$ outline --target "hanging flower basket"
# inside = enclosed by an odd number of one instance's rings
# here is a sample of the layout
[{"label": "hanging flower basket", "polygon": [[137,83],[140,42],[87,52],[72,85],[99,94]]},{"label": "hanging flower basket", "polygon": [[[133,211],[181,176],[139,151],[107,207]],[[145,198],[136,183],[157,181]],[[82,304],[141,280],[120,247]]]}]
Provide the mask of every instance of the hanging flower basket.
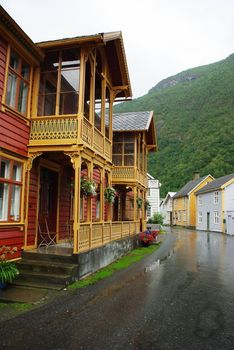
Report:
[{"label": "hanging flower basket", "polygon": [[113,202],[114,204],[115,199],[118,195],[118,192],[112,187],[109,186],[105,189],[104,193],[104,197],[107,202],[112,204]]},{"label": "hanging flower basket", "polygon": [[143,203],[143,199],[139,197],[137,197],[136,200],[137,206],[139,209],[142,208]]},{"label": "hanging flower basket", "polygon": [[144,203],[145,209],[146,209],[150,207],[150,202],[147,200],[146,199]]},{"label": "hanging flower basket", "polygon": [[97,195],[96,189],[96,185],[94,181],[86,179],[87,178],[81,177],[81,196],[90,197],[92,197]]}]

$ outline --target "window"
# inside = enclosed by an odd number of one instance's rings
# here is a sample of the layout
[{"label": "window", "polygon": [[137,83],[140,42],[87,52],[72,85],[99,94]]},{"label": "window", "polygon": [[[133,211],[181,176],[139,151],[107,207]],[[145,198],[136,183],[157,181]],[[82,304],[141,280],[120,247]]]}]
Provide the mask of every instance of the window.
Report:
[{"label": "window", "polygon": [[149,187],[147,190],[147,196],[150,197],[151,195],[151,191]]},{"label": "window", "polygon": [[198,197],[198,205],[202,205],[202,196],[200,194]]},{"label": "window", "polygon": [[220,192],[216,191],[214,193],[214,204],[217,204],[219,200],[219,193]]},{"label": "window", "polygon": [[179,209],[178,214],[178,221],[181,221],[181,211]]},{"label": "window", "polygon": [[198,222],[201,223],[202,223],[203,219],[203,215],[202,211],[199,211],[198,214]]},{"label": "window", "polygon": [[214,224],[219,224],[220,223],[220,219],[219,212],[218,211],[214,211]]},{"label": "window", "polygon": [[147,217],[151,217],[151,208],[149,205],[147,208]]},{"label": "window", "polygon": [[15,161],[3,158],[0,158],[0,221],[20,221],[20,205],[22,186],[22,165]]},{"label": "window", "polygon": [[128,133],[117,133],[114,135],[113,142],[113,162],[115,165],[124,166],[134,166],[134,143],[135,139],[134,138],[134,134]]},{"label": "window", "polygon": [[79,51],[74,49],[67,49],[69,50],[57,51],[52,51],[47,53],[41,70],[39,90],[38,107],[38,115],[41,116],[78,114],[78,98],[79,86],[80,66]]},{"label": "window", "polygon": [[183,221],[186,222],[187,220],[186,210],[184,210],[183,213]]},{"label": "window", "polygon": [[6,104],[13,109],[25,115],[26,115],[27,111],[28,92],[29,88],[30,72],[30,66],[15,52],[12,49],[10,53],[10,58],[8,76],[7,84],[6,99]]}]

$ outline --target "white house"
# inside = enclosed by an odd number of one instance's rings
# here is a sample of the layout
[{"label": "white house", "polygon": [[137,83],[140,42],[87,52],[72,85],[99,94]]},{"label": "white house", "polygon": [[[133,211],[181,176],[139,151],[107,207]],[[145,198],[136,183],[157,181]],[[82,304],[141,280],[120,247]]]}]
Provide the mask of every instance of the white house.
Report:
[{"label": "white house", "polygon": [[209,183],[200,190],[196,192],[197,200],[197,221],[196,228],[202,230],[222,232],[232,235],[234,235],[234,173],[221,177]]},{"label": "white house", "polygon": [[149,201],[149,205],[147,208],[147,219],[153,216],[153,214],[159,212],[160,198],[160,187],[161,185],[157,179],[153,179],[155,178],[149,174],[147,174],[148,181],[147,200]]},{"label": "white house", "polygon": [[166,196],[161,205],[161,214],[163,215],[164,219],[164,223],[170,225],[174,224],[173,223],[173,217],[172,213],[173,209],[172,204],[172,199],[176,192],[168,192]]}]

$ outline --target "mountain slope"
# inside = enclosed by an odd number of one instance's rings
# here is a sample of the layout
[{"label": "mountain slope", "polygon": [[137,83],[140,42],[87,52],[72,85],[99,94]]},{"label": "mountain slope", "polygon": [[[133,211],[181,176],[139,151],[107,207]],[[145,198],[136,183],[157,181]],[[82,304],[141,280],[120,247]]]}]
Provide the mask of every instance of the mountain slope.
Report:
[{"label": "mountain slope", "polygon": [[150,155],[148,164],[152,175],[159,179],[162,184],[161,196],[164,196],[167,191],[176,191],[191,179],[194,171],[199,171],[201,176],[209,173],[215,177],[234,172],[234,53],[226,59],[216,63],[187,70],[162,81],[154,87],[145,95],[130,102],[115,105],[115,111],[121,112],[130,111],[154,110],[157,129],[159,152]]}]

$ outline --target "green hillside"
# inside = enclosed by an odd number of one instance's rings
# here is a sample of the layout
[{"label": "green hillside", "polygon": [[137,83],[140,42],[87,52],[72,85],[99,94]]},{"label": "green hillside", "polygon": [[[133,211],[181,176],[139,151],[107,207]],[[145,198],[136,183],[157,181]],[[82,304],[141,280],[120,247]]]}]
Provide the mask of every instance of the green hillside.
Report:
[{"label": "green hillside", "polygon": [[157,128],[158,146],[158,152],[150,155],[148,164],[151,174],[160,180],[162,184],[161,191],[161,197],[168,191],[176,191],[192,178],[194,171],[199,171],[201,176],[208,174],[217,177],[234,172],[234,53],[226,59],[216,63],[187,70],[162,81],[154,87],[145,95],[130,102],[119,104],[114,109],[119,112],[130,111],[154,110]]}]

